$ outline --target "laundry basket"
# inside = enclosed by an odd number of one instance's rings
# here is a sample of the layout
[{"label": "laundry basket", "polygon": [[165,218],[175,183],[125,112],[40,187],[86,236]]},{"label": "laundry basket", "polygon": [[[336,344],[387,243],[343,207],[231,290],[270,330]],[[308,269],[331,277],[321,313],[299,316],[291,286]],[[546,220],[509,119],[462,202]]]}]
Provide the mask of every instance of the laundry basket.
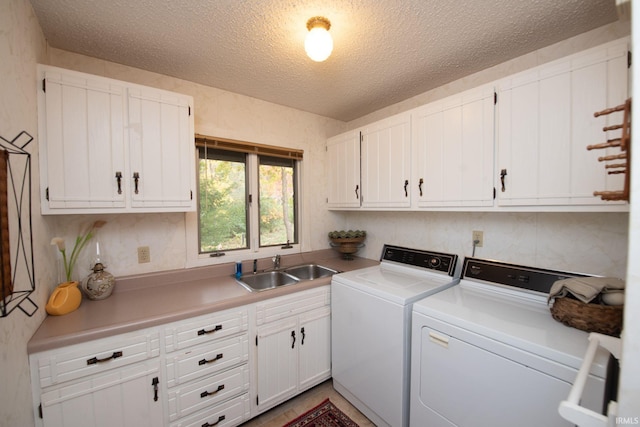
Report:
[{"label": "laundry basket", "polygon": [[555,298],[550,310],[553,318],[558,321],[566,325],[588,332],[595,332],[618,337],[622,331],[623,311],[623,306],[613,306],[594,303],[585,303],[569,296]]}]

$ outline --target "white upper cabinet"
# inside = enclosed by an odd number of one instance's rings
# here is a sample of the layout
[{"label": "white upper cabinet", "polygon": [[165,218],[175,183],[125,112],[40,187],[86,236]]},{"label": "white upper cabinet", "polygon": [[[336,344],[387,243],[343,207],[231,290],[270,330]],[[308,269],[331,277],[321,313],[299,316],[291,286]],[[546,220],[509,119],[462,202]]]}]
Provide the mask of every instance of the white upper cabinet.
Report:
[{"label": "white upper cabinet", "polygon": [[587,145],[600,143],[614,137],[603,132],[603,127],[622,122],[622,115],[615,114],[594,118],[594,112],[622,104],[627,96],[627,41],[617,41],[536,68],[510,77],[499,82],[498,103],[498,162],[497,166],[498,206],[567,206],[617,204],[603,201],[593,195],[593,190],[617,190],[623,187],[622,175],[607,175],[598,157],[608,154],[602,150],[587,151]]},{"label": "white upper cabinet", "polygon": [[[52,213],[56,210],[93,208],[98,209],[121,209],[125,207],[125,195],[121,188],[125,171],[125,109],[126,87],[119,82],[98,77],[48,67],[43,69],[41,85],[38,92],[40,99],[40,138],[42,198],[42,213]],[[119,186],[117,175],[122,177]]]},{"label": "white upper cabinet", "polygon": [[352,207],[360,207],[360,133],[357,131],[351,131],[328,139],[327,144],[327,150],[328,174],[327,178],[328,186],[328,196],[327,200],[329,208]]},{"label": "white upper cabinet", "polygon": [[38,92],[39,111],[41,206],[43,214],[153,212],[188,211],[195,209],[195,153],[193,124],[192,97],[92,75],[46,66],[39,66],[40,84]]},{"label": "white upper cabinet", "polygon": [[417,207],[481,207],[493,205],[494,137],[494,92],[493,85],[472,90],[437,101],[416,109],[412,113],[413,148],[414,172],[412,182],[412,191]]},{"label": "white upper cabinet", "polygon": [[188,209],[192,207],[195,194],[194,173],[195,152],[193,123],[190,106],[193,102],[191,98],[178,94],[139,86],[128,90],[129,133],[129,148],[132,183],[132,207],[137,208],[184,208]]},{"label": "white upper cabinet", "polygon": [[411,164],[411,113],[402,113],[374,123],[361,130],[361,159],[362,207],[381,208],[407,208],[411,206]]}]

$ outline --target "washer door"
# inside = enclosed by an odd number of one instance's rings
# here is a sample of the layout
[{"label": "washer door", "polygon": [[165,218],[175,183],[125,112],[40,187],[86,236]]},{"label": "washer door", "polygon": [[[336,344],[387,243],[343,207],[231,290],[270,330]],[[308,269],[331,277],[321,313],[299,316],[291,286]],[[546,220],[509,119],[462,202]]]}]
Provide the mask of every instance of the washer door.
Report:
[{"label": "washer door", "polygon": [[[419,396],[412,396],[411,425],[446,426],[454,425],[459,427],[474,426],[568,427],[572,425],[561,418],[558,412],[558,404],[568,395],[571,384],[495,353],[495,346],[504,346],[492,340],[486,340],[492,351],[468,343],[426,326],[420,326],[419,336],[419,347],[414,349],[414,356],[420,359],[415,365],[419,372],[412,371],[412,378],[420,383],[411,390]],[[418,410],[415,405],[426,407]]]}]

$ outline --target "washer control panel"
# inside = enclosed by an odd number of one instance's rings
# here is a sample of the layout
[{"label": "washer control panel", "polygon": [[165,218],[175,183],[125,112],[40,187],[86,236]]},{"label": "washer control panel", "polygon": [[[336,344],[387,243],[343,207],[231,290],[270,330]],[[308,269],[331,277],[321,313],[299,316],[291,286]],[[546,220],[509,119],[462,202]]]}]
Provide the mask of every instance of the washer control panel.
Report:
[{"label": "washer control panel", "polygon": [[532,291],[545,294],[548,294],[555,281],[575,277],[583,277],[584,275],[579,273],[575,273],[518,265],[496,261],[476,258],[466,258],[464,262],[462,276],[463,279],[471,279],[497,285],[518,288],[528,291]]},{"label": "washer control panel", "polygon": [[401,247],[390,245],[384,245],[381,258],[381,261],[391,261],[403,264],[415,266],[448,274],[449,276],[453,276],[454,274],[458,256],[454,254],[449,254]]}]

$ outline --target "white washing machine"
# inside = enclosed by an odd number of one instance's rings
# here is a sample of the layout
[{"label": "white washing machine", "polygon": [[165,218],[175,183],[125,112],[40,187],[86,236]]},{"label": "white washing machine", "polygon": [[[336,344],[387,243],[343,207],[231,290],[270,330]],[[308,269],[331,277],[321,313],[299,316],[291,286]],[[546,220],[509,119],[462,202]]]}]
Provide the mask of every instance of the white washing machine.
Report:
[{"label": "white washing machine", "polygon": [[[559,403],[566,398],[582,362],[588,343],[588,333],[563,325],[553,319],[546,301],[551,285],[557,280],[578,275],[467,257],[464,262],[461,281],[458,285],[415,303],[412,318],[412,364],[410,425],[436,427],[568,427],[572,425],[560,417],[558,410]],[[601,349],[592,368],[581,404],[602,414],[604,387],[608,358],[606,351]]]},{"label": "white washing machine", "polygon": [[384,245],[379,266],[361,269],[333,276],[331,287],[332,331],[332,372],[334,388],[378,426],[388,426],[399,427],[408,426],[409,410],[411,311],[414,302],[455,285],[458,281],[454,276],[457,260],[456,255]]}]

